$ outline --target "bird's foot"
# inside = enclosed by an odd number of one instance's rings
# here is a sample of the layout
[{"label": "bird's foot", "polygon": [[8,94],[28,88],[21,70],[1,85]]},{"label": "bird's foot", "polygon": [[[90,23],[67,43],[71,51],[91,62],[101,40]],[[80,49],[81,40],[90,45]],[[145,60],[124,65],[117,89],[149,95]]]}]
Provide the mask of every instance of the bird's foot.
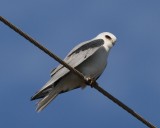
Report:
[{"label": "bird's foot", "polygon": [[86,84],[91,86],[92,89],[94,87],[95,79],[90,77],[86,77],[85,80],[86,80]]}]

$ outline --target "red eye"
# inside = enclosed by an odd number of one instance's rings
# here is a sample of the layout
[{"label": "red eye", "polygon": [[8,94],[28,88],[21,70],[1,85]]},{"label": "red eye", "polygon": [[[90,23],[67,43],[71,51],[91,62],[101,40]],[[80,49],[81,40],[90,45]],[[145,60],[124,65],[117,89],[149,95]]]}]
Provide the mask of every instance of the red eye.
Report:
[{"label": "red eye", "polygon": [[106,38],[110,40],[112,39],[109,35],[105,35]]}]

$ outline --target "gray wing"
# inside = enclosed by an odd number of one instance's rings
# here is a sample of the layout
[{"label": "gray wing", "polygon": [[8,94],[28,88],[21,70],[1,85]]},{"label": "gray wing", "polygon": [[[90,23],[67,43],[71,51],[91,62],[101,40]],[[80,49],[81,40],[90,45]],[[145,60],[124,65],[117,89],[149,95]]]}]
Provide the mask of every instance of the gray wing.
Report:
[{"label": "gray wing", "polygon": [[[105,42],[101,39],[96,39],[98,40],[93,40],[84,42],[76,46],[76,47],[71,50],[64,60],[66,63],[75,68],[76,67],[84,61],[99,49],[104,43]],[[63,70],[63,74],[59,73],[63,76],[65,74],[67,73],[65,72],[69,72],[68,68],[66,71],[66,69],[63,65],[59,65],[58,67],[51,72],[51,76],[53,76],[57,74],[61,70]]]},{"label": "gray wing", "polygon": [[[76,67],[79,65],[88,58],[96,52],[104,43],[103,39],[95,39],[97,40],[92,40],[84,42],[78,45],[71,50],[64,60],[66,63],[75,68]],[[62,78],[70,72],[69,70],[62,65],[60,64],[56,69],[52,70],[51,74],[51,78],[41,89],[36,95],[37,95],[42,92],[42,91],[50,89],[53,85],[56,86],[56,82],[60,79]],[[44,91],[46,92],[48,91]]]}]

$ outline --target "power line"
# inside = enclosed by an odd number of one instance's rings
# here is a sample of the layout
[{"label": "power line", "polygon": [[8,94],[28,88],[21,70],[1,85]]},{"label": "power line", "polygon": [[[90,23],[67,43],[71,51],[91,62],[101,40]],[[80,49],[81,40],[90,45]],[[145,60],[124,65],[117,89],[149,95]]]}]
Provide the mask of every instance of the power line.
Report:
[{"label": "power line", "polygon": [[61,59],[57,56],[51,52],[46,48],[39,43],[35,40],[19,29],[11,23],[1,16],[0,17],[0,21],[1,21],[6,25],[19,34],[33,44],[44,52],[57,61],[64,66],[77,75],[88,85],[90,85],[90,86],[95,88],[96,89],[111,100],[125,110],[140,121],[144,124],[150,128],[156,128],[155,126],[146,120],[141,116],[123,103],[119,100],[106,91],[98,85],[98,83],[93,79],[85,77],[84,75],[77,70],[66,63]]}]

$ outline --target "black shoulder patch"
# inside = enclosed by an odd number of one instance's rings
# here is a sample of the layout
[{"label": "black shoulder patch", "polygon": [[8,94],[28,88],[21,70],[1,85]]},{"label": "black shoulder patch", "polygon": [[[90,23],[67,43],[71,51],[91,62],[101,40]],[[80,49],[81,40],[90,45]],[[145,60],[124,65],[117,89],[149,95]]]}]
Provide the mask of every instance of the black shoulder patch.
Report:
[{"label": "black shoulder patch", "polygon": [[83,45],[68,55],[68,57],[75,53],[79,53],[80,51],[84,51],[90,48],[93,48],[102,46],[104,43],[103,39],[96,39],[98,40],[94,40]]}]

